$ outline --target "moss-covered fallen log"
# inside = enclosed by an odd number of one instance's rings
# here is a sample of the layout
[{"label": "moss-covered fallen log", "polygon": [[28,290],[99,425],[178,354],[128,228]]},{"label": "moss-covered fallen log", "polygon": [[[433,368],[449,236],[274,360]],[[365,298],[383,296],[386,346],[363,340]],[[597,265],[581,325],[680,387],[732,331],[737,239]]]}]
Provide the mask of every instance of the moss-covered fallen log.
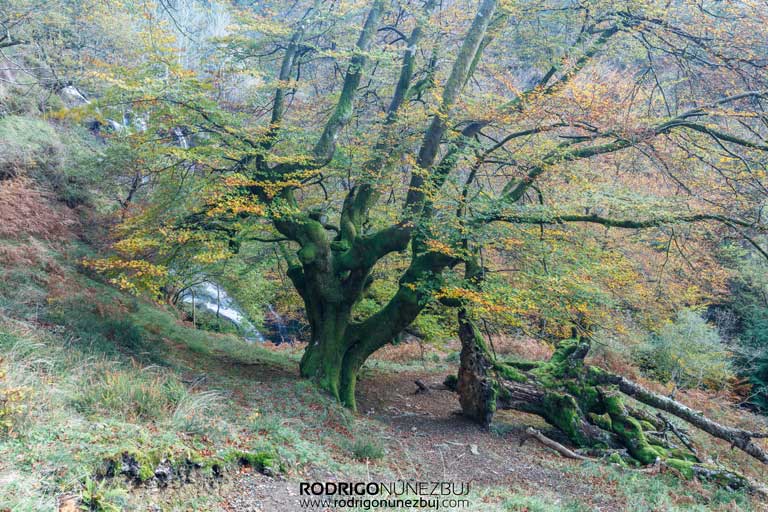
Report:
[{"label": "moss-covered fallen log", "polygon": [[[621,459],[637,467],[661,463],[687,478],[702,477],[733,488],[750,487],[745,478],[733,472],[701,463],[691,444],[678,429],[670,429],[668,420],[639,408],[628,406],[626,400],[630,397],[648,406],[673,415],[738,448],[768,465],[768,453],[753,440],[767,435],[723,425],[705,417],[700,413],[672,399],[656,394],[629,380],[583,362],[591,347],[588,338],[574,338],[561,341],[549,361],[529,361],[499,360],[491,354],[472,322],[460,311],[459,315],[460,337],[462,343],[461,362],[457,378],[448,383],[458,392],[463,413],[483,425],[488,426],[496,409],[514,409],[538,415],[563,432],[574,446],[593,450],[625,450],[629,456]],[[681,441],[681,446],[670,440],[674,435]]]},{"label": "moss-covered fallen log", "polygon": [[755,439],[768,437],[768,433],[753,432],[723,425],[706,418],[703,414],[667,397],[654,393],[623,377],[603,372],[594,372],[596,381],[617,385],[619,390],[624,394],[654,408],[665,411],[678,417],[714,436],[729,442],[732,446],[740,449],[764,463],[768,465],[768,453],[752,441]]}]

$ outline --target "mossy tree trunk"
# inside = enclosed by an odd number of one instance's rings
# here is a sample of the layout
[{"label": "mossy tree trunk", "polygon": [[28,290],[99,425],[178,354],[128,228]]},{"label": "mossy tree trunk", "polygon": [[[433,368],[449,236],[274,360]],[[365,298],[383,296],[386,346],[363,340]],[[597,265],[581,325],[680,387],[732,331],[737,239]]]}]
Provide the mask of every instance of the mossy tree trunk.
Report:
[{"label": "mossy tree trunk", "polygon": [[[359,371],[370,355],[383,346],[391,342],[413,321],[429,300],[431,289],[415,285],[429,278],[437,287],[443,269],[454,263],[452,257],[437,253],[413,253],[410,266],[400,281],[399,289],[385,306],[371,316],[359,321],[353,319],[353,307],[364,295],[371,282],[370,272],[374,262],[395,247],[407,248],[408,238],[391,233],[384,244],[373,238],[360,239],[352,248],[346,248],[325,238],[318,239],[311,251],[298,251],[301,262],[290,266],[288,274],[303,300],[311,329],[311,338],[300,363],[301,376],[315,380],[324,389],[350,408],[355,408],[355,387]],[[354,251],[357,255],[351,259],[349,252]]]},{"label": "mossy tree trunk", "polygon": [[[441,188],[456,159],[437,162],[440,145],[447,133],[450,114],[472,72],[487,41],[485,37],[497,6],[498,0],[483,0],[465,36],[444,86],[439,110],[426,130],[416,164],[423,172],[413,172],[400,222],[374,232],[366,233],[366,222],[379,194],[373,181],[361,180],[351,188],[344,200],[338,226],[327,224],[323,212],[301,210],[292,187],[285,188],[274,198],[257,187],[251,192],[289,212],[273,219],[274,228],[289,241],[299,246],[295,260],[285,249],[284,254],[289,261],[289,276],[303,300],[312,334],[300,366],[302,376],[312,379],[348,407],[355,408],[355,386],[360,369],[369,356],[392,340],[413,322],[442,281],[442,272],[459,262],[457,257],[431,251],[419,234],[433,215],[426,188]],[[339,100],[314,147],[309,163],[281,164],[271,168],[258,156],[253,162],[255,179],[265,180],[299,171],[322,168],[333,159],[339,132],[351,120],[354,100],[366,62],[366,56],[388,2],[377,0],[372,5],[357,43],[357,51],[347,69]],[[419,18],[408,40],[409,50],[404,53],[399,79],[388,110],[382,134],[369,161],[364,163],[364,176],[386,173],[406,148],[393,149],[398,137],[395,121],[400,108],[416,86],[411,84],[415,67],[416,49],[429,16]],[[380,310],[364,320],[353,319],[354,307],[370,284],[372,268],[386,255],[407,250],[411,246],[410,264],[400,280],[397,292]],[[284,91],[279,88],[274,100],[272,130],[263,146],[268,150],[278,135],[284,108]],[[293,49],[303,35],[299,29],[284,57],[283,68],[290,71],[294,58]],[[427,15],[438,3],[430,0],[423,5]],[[473,133],[480,129],[475,122]]]}]

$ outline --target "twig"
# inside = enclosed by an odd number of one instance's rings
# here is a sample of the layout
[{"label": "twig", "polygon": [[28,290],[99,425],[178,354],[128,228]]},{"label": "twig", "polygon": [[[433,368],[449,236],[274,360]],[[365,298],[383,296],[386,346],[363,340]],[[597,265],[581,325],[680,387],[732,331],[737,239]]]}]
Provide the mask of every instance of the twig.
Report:
[{"label": "twig", "polygon": [[664,422],[666,428],[673,432],[675,435],[696,458],[700,462],[702,462],[695,448],[692,444],[689,438],[674,425],[670,420],[660,413],[657,413],[657,417]]},{"label": "twig", "polygon": [[430,392],[428,386],[424,384],[421,380],[417,379],[414,381],[418,388],[414,394],[426,393]]}]

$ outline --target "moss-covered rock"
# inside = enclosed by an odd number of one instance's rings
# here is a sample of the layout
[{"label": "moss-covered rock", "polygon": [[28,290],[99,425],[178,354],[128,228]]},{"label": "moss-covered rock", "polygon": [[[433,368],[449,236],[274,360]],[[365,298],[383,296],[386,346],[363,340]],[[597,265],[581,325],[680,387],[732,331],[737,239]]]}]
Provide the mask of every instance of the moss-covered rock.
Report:
[{"label": "moss-covered rock", "polygon": [[251,467],[262,473],[271,475],[283,471],[279,457],[274,449],[267,447],[253,451],[237,449],[230,449],[215,455],[203,455],[199,452],[184,446],[175,446],[171,448],[143,450],[136,447],[123,448],[105,460],[104,469],[97,474],[98,477],[109,478],[124,476],[137,485],[153,482],[162,486],[175,479],[190,480],[193,473],[200,471],[203,476],[210,478],[222,477],[227,468],[243,466]]},{"label": "moss-covered rock", "polygon": [[137,448],[131,447],[119,451],[114,455],[105,459],[105,476],[112,477],[118,475],[123,475],[139,483],[142,483],[154,478],[156,468],[165,457],[161,451],[155,450],[143,451]]},{"label": "moss-covered rock", "polygon": [[243,466],[250,467],[262,473],[270,474],[280,471],[279,457],[275,451],[270,449],[265,449],[257,451],[248,451],[236,449],[232,449],[225,452],[220,456],[223,461],[229,465],[236,464]]}]

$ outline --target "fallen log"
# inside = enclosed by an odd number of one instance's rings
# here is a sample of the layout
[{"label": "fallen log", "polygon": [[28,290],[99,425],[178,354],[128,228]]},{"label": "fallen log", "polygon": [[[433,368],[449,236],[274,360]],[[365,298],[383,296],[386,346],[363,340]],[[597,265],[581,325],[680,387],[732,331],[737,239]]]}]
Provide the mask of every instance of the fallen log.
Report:
[{"label": "fallen log", "polygon": [[[595,452],[625,450],[629,456],[619,457],[631,467],[648,466],[661,463],[688,478],[699,477],[709,479],[732,488],[758,489],[738,473],[702,463],[692,444],[684,432],[661,417],[626,403],[628,396],[652,408],[671,414],[732,445],[768,465],[768,453],[752,440],[768,435],[723,425],[673,399],[659,395],[625,378],[586,364],[584,360],[589,350],[589,338],[561,340],[549,361],[526,362],[497,360],[485,346],[482,337],[467,316],[460,314],[461,363],[457,377],[446,379],[446,386],[457,391],[464,414],[487,427],[497,409],[513,409],[538,415],[562,431],[575,447],[589,449]],[[673,445],[666,433],[671,431],[683,444],[684,448]],[[538,436],[533,437],[562,454],[562,450]],[[564,446],[560,446],[578,456],[584,456]]]},{"label": "fallen log", "polygon": [[758,438],[768,438],[768,433],[753,432],[733,427],[725,426],[707,418],[703,414],[688,407],[683,404],[672,399],[658,394],[644,388],[640,385],[620,376],[595,369],[591,373],[595,374],[597,382],[617,385],[622,393],[635,399],[642,403],[674,415],[697,427],[713,436],[726,441],[730,443],[732,447],[738,448],[765,464],[768,464],[768,452],[756,444],[752,440]]}]

